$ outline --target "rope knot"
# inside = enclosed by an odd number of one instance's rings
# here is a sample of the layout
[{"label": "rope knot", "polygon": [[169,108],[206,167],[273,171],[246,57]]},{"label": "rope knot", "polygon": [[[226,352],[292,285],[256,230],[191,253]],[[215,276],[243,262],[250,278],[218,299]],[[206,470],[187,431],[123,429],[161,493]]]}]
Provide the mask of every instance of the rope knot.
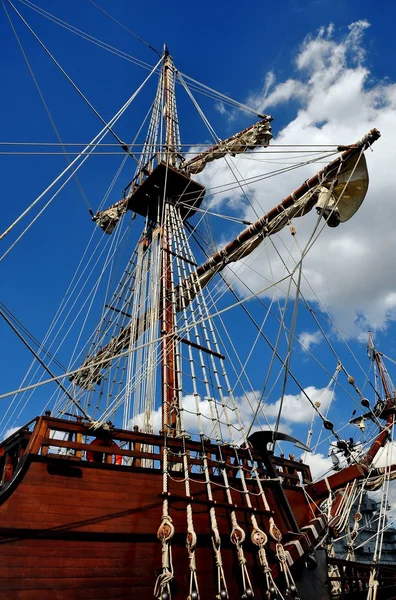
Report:
[{"label": "rope knot", "polygon": [[172,520],[169,516],[163,516],[161,524],[157,532],[157,536],[160,541],[167,541],[173,537],[175,530],[173,525]]},{"label": "rope knot", "polygon": [[286,555],[283,547],[282,544],[277,544],[276,547],[276,551],[278,559],[282,564],[286,563]]}]

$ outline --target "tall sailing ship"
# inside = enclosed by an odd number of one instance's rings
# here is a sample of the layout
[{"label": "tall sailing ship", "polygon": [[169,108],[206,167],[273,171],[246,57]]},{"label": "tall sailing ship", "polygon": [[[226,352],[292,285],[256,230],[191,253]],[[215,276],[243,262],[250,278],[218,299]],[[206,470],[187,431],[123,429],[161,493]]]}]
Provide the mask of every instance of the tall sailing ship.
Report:
[{"label": "tall sailing ship", "polygon": [[[368,337],[369,362],[375,375],[370,398],[363,396],[353,375],[335,353],[328,388],[348,386],[362,410],[350,421],[362,434],[367,424],[371,435],[346,441],[330,415],[299,381],[290,364],[297,337],[298,306],[306,305],[313,319],[317,319],[302,293],[303,260],[324,227],[345,227],[367,195],[368,179],[365,152],[381,135],[375,128],[356,142],[334,149],[338,156],[256,221],[237,224],[243,229],[219,249],[206,242],[207,216],[222,217],[211,205],[215,192],[226,194],[235,185],[245,189],[249,182],[240,179],[234,157],[270,150],[272,117],[261,113],[245,129],[223,140],[216,136],[195,96],[203,86],[179,72],[166,46],[143,83],[158,77],[156,92],[146,119],[146,137],[139,153],[115,134],[115,126],[142,86],[44,192],[58,194],[60,182],[69,181],[106,135],[114,136],[135,171],[121,187],[118,201],[91,214],[108,254],[90,252],[65,295],[73,297],[75,287],[87,277],[90,261],[103,261],[99,279],[82,304],[85,325],[92,328],[85,345],[81,344],[82,326],[69,367],[62,367],[49,337],[39,344],[3,304],[0,315],[33,358],[30,376],[24,379],[2,421],[9,427],[22,418],[19,401],[26,405],[32,390],[44,397],[43,413],[18,427],[0,443],[0,519],[1,560],[0,595],[1,599],[62,600],[82,598],[179,600],[257,598],[269,600],[349,598],[386,599],[396,598],[396,567],[381,565],[381,536],[385,527],[389,486],[395,472],[390,460],[384,468],[377,465],[378,453],[391,447],[396,405],[395,389],[372,336]],[[298,223],[316,212],[312,232],[296,263],[266,289],[285,283],[288,301],[266,307],[262,291],[241,295],[236,266],[260,253],[284,229],[298,240]],[[314,481],[306,458],[312,450],[312,428],[303,442],[282,430],[282,404],[290,389],[298,389],[332,448],[334,470]],[[187,152],[181,141],[176,100],[177,88],[184,89],[215,140]],[[367,490],[382,489],[373,561],[364,564],[356,560],[362,501]],[[230,312],[256,333],[246,360],[237,349],[242,340],[230,337],[225,320]],[[229,167],[230,178],[220,190],[206,189],[203,173],[214,160]],[[268,426],[265,401],[279,393],[279,411],[275,424]],[[261,378],[262,394],[250,383],[249,358],[252,353],[263,357],[259,373],[256,361],[254,379]],[[106,284],[95,325],[89,310],[106,276]],[[343,559],[334,555],[334,540],[348,538],[348,554]],[[42,198],[42,193],[0,237],[5,237]],[[268,317],[279,323],[275,340],[266,335]],[[57,312],[53,327],[62,333],[66,326]],[[128,236],[132,227],[140,231],[133,249]],[[253,109],[228,99],[232,106],[254,114]],[[228,98],[207,87],[206,92],[215,99]],[[287,457],[281,449],[297,446]],[[77,311],[73,304],[67,309],[72,318]],[[46,395],[47,386],[54,386],[57,391]],[[116,253],[123,248],[125,260]]]}]

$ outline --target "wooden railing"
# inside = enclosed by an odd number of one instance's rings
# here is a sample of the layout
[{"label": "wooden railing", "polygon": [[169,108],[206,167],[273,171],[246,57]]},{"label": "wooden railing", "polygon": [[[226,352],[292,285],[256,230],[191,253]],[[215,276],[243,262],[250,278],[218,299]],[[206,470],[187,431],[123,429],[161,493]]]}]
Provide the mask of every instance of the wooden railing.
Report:
[{"label": "wooden railing", "polygon": [[[132,432],[113,428],[108,432],[102,429],[96,431],[87,423],[78,418],[74,421],[54,418],[48,415],[33,420],[26,426],[0,444],[0,473],[3,472],[2,484],[10,479],[4,476],[4,470],[7,464],[12,466],[12,472],[15,472],[22,457],[27,454],[39,455],[57,459],[98,462],[126,467],[152,468],[157,469],[161,468],[165,437],[139,432],[136,426]],[[216,444],[188,439],[167,438],[168,462],[172,471],[181,471],[183,464],[183,458],[186,453],[189,472],[199,474],[202,470],[202,458],[205,453],[210,475],[218,475],[224,466],[229,478],[239,478],[241,467],[247,479],[251,478],[254,467],[261,478],[266,479],[267,473],[260,457],[251,451],[226,445],[220,447]],[[272,457],[277,473],[286,485],[294,486],[311,481],[311,474],[307,465],[282,457]]]},{"label": "wooden railing", "polygon": [[[332,599],[353,598],[366,598],[369,585],[371,570],[371,565],[349,561],[333,557],[328,557],[328,566],[332,568],[332,574],[328,579]],[[376,581],[377,579],[381,593],[381,598],[392,598],[396,596],[396,566],[391,566],[377,565]],[[390,595],[386,594],[386,590],[389,590]]]},{"label": "wooden railing", "polygon": [[143,166],[139,172],[132,181],[131,186],[131,194],[133,194],[136,188],[140,187],[147,177],[151,174],[154,169],[161,161],[161,155],[158,151],[157,153],[153,154],[147,163]]}]

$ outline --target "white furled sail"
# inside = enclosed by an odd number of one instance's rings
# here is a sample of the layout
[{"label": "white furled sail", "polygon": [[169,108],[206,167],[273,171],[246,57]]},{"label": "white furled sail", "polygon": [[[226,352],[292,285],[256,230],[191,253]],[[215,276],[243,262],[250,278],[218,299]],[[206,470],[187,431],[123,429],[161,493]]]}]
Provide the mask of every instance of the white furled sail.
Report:
[{"label": "white furled sail", "polygon": [[260,146],[264,147],[268,146],[272,138],[270,122],[271,118],[269,116],[257,123],[230,137],[213,146],[190,160],[185,162],[182,167],[182,171],[188,174],[197,174],[203,171],[207,163],[228,155],[240,154]]},{"label": "white furled sail", "polygon": [[335,226],[348,220],[354,215],[361,205],[366,195],[368,188],[369,179],[365,155],[362,153],[356,165],[356,161],[347,160],[338,175],[335,184],[330,185],[326,184],[321,186],[316,207],[318,211],[322,211],[323,216],[332,214],[328,222],[329,226]]},{"label": "white furled sail", "polygon": [[93,221],[107,234],[112,234],[122,215],[125,213],[127,204],[125,199],[124,199],[104,210],[98,213],[93,217]]}]

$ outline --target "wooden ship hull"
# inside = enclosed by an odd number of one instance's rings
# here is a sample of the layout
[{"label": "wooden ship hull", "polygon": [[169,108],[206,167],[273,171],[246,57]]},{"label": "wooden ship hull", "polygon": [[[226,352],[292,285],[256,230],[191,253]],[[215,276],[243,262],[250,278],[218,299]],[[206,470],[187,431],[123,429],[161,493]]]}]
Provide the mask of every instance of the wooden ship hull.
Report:
[{"label": "wooden ship hull", "polygon": [[[33,431],[22,429],[2,444],[1,450],[5,481],[0,492],[0,539],[2,551],[0,598],[32,600],[86,598],[153,598],[154,586],[161,569],[161,543],[156,536],[161,520],[164,494],[161,469],[154,467],[161,459],[161,437],[116,430],[113,437],[118,445],[124,444],[131,449],[116,450],[130,465],[111,464],[114,460],[114,449],[104,448],[105,462],[88,462],[85,457],[90,445],[79,441],[88,428],[85,424],[43,417],[34,422]],[[256,484],[252,478],[248,487],[257,493],[256,506],[246,507],[239,481],[232,476],[232,458],[229,450],[231,492],[233,504],[229,503],[223,486],[212,477],[213,501],[208,501],[203,478],[197,473],[191,480],[191,497],[186,497],[182,473],[177,468],[177,459],[168,494],[169,510],[175,529],[171,542],[174,577],[172,584],[172,598],[188,598],[190,587],[189,557],[186,548],[186,504],[191,503],[197,537],[196,558],[197,579],[201,598],[215,598],[218,593],[218,583],[212,545],[209,506],[215,506],[221,541],[221,555],[230,599],[242,597],[241,571],[234,545],[230,539],[230,511],[235,509],[240,526],[248,533],[253,529],[250,518],[253,512],[262,531],[268,531],[270,516],[282,524],[290,563],[304,560],[298,553],[300,547],[308,551],[326,525],[323,519],[315,519],[314,526],[302,488],[296,484],[300,476],[309,477],[309,469],[304,465],[283,460],[289,483],[284,489],[301,532],[293,535],[287,533],[290,526],[278,491],[263,478],[270,507],[269,511],[263,509]],[[243,549],[256,598],[265,598],[265,576],[259,563],[257,548],[247,536]],[[275,542],[269,542],[267,550],[275,578],[279,573],[274,560]],[[67,441],[51,437],[55,431],[66,433]],[[215,463],[215,447],[208,446],[208,454]],[[142,439],[150,444],[150,451],[142,451]],[[151,468],[142,466],[143,461],[151,461]],[[191,455],[196,444],[191,442]]]},{"label": "wooden ship hull", "polygon": [[[35,420],[0,445],[3,481],[0,491],[0,531],[1,557],[0,598],[24,600],[72,600],[80,598],[126,599],[137,597],[146,600],[153,598],[155,583],[162,570],[162,548],[157,533],[162,517],[164,496],[168,498],[169,511],[175,530],[170,542],[172,550],[172,599],[190,598],[191,564],[186,545],[187,526],[186,507],[191,505],[197,538],[195,565],[200,599],[219,597],[219,580],[211,533],[210,507],[214,507],[221,540],[221,557],[229,600],[243,598],[244,589],[238,553],[230,535],[232,528],[230,516],[233,510],[246,536],[243,549],[254,597],[266,599],[268,586],[257,546],[250,538],[253,514],[261,531],[270,532],[272,517],[280,529],[287,561],[299,586],[299,599],[309,599],[314,588],[318,600],[331,598],[327,587],[327,561],[322,559],[314,571],[307,570],[305,560],[312,561],[312,553],[328,529],[325,517],[315,515],[315,502],[309,503],[301,483],[310,481],[309,467],[299,462],[273,456],[273,466],[278,476],[282,475],[283,485],[271,478],[260,457],[253,455],[270,509],[263,508],[257,483],[253,477],[247,479],[250,495],[256,502],[250,507],[246,505],[244,494],[233,467],[233,449],[223,447],[229,478],[232,503],[228,500],[223,480],[215,474],[219,448],[209,443],[205,449],[211,473],[212,499],[208,498],[203,476],[198,471],[190,476],[190,496],[186,496],[184,479],[178,455],[182,441],[174,439],[169,443],[174,455],[169,488],[164,495],[162,473],[160,468],[163,446],[162,437],[114,429],[110,446],[93,445],[82,438],[92,434],[87,424],[78,421],[68,421],[45,416]],[[266,552],[271,573],[280,589],[284,584],[284,577],[276,557],[276,541],[269,536]],[[350,563],[333,578],[346,586],[369,585],[361,573],[356,584],[356,565]],[[190,441],[187,445],[190,473],[199,464],[199,443]],[[247,453],[243,459],[247,474],[253,466]],[[387,581],[396,582],[396,572],[391,569],[385,575]],[[382,592],[378,597],[384,600],[393,597]]]}]

